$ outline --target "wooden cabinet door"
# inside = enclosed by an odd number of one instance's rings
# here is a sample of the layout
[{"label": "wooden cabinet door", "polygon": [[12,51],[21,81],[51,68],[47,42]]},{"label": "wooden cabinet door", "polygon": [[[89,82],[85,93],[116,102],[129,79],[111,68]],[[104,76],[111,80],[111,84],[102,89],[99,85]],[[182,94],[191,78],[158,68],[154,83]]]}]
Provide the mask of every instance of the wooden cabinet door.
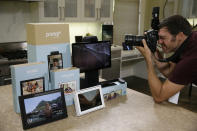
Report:
[{"label": "wooden cabinet door", "polygon": [[96,10],[96,0],[82,0],[82,21],[96,21],[96,20],[98,16],[98,12]]},{"label": "wooden cabinet door", "polygon": [[44,1],[39,3],[39,21],[45,21],[50,22],[57,21],[61,21],[62,17],[62,15],[61,8],[62,8],[61,4],[61,0],[46,0]]},{"label": "wooden cabinet door", "polygon": [[100,21],[105,22],[112,22],[113,20],[113,0],[99,0],[100,2],[99,7],[100,5],[99,12],[99,16],[98,17]]},{"label": "wooden cabinet door", "polygon": [[62,17],[64,17],[64,21],[69,22],[80,21],[81,15],[81,0],[64,0],[64,4],[63,11],[64,16]]}]

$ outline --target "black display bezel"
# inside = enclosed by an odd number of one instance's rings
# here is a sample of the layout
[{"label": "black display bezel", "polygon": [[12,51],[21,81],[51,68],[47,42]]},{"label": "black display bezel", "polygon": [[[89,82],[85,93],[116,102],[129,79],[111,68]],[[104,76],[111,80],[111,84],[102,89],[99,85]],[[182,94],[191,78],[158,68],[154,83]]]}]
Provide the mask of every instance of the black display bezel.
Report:
[{"label": "black display bezel", "polygon": [[[99,41],[95,42],[91,42],[93,43],[87,42],[73,43],[72,46],[72,62],[73,66],[80,68],[80,72],[83,73],[84,72],[97,70],[111,67],[111,43],[108,41]],[[74,57],[76,56],[74,56],[76,52],[73,50],[74,46],[79,46],[88,45],[89,44],[106,44],[107,45],[108,43],[109,49],[109,54],[110,52],[109,59],[109,65],[107,66],[101,66],[97,68],[95,67],[96,68],[83,69],[78,66],[77,67],[74,61]]]},{"label": "black display bezel", "polygon": [[[21,117],[23,126],[23,129],[27,129],[31,128],[44,124],[52,122],[58,120],[68,117],[67,112],[67,110],[65,100],[63,89],[56,89],[54,90],[47,91],[45,92],[32,94],[23,96],[19,96],[19,101],[21,113]],[[52,118],[42,121],[31,124],[28,124],[27,120],[27,116],[25,106],[25,99],[33,98],[41,96],[48,95],[55,93],[60,92],[61,94],[61,100],[62,106],[61,104],[62,108],[61,107],[63,114],[60,114],[62,115],[55,118]]]}]

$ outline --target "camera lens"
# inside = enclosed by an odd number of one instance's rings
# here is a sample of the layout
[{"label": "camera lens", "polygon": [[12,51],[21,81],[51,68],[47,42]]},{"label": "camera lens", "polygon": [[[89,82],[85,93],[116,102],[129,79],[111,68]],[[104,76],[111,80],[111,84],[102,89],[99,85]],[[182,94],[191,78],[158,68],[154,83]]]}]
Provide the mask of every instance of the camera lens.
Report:
[{"label": "camera lens", "polygon": [[143,36],[127,35],[125,35],[125,42],[128,43],[132,44],[134,46],[143,46],[142,41],[142,39],[146,38]]}]

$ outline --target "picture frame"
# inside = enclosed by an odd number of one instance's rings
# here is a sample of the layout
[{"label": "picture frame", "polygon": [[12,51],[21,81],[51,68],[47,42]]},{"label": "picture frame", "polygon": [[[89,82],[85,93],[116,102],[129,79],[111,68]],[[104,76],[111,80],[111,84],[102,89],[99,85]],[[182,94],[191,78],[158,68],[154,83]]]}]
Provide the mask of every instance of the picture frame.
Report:
[{"label": "picture frame", "polygon": [[44,92],[27,95],[23,96],[19,96],[19,101],[21,113],[21,117],[23,126],[23,129],[27,129],[31,128],[44,124],[58,120],[68,117],[67,112],[66,106],[63,89],[54,89],[56,90],[52,90]]},{"label": "picture frame", "polygon": [[76,92],[74,96],[74,102],[76,111],[76,115],[79,116],[95,111],[101,109],[105,107],[105,105],[102,92],[101,87],[102,86],[98,85],[96,86],[84,89],[77,91]]},{"label": "picture frame", "polygon": [[77,83],[74,79],[74,81],[63,82],[59,84],[59,88],[63,88],[65,94],[70,94],[75,92],[76,90]]},{"label": "picture frame", "polygon": [[48,62],[49,70],[62,69],[63,68],[63,64],[62,53],[60,53],[57,51],[53,52],[50,53],[52,54],[48,55]]},{"label": "picture frame", "polygon": [[27,95],[37,93],[46,91],[45,90],[45,79],[44,77],[40,77],[38,78],[30,79],[22,81],[20,81],[21,95]]}]

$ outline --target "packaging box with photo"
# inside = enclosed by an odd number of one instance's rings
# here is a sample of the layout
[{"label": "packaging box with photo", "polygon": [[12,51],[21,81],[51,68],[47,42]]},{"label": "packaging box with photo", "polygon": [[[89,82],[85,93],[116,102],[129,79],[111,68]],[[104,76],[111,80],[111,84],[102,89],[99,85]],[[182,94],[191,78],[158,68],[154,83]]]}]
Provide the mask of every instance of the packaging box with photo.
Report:
[{"label": "packaging box with photo", "polygon": [[35,45],[28,44],[27,49],[28,47],[28,62],[46,62],[46,67],[48,67],[48,55],[49,55],[52,53],[50,52],[59,51],[59,53],[62,53],[63,67],[64,68],[70,67],[72,66],[71,61],[70,44],[66,43],[61,43],[59,44],[42,45],[37,46]]},{"label": "packaging box with photo", "polygon": [[52,70],[50,71],[51,81],[51,88],[53,89],[64,88],[64,91],[66,103],[67,106],[70,105],[74,104],[73,95],[74,92],[80,89],[80,73],[79,68],[73,67],[69,67],[71,68],[66,68],[62,69]]},{"label": "packaging box with photo", "polygon": [[[47,70],[46,65],[44,62],[41,62],[37,63],[31,63],[15,65],[10,66],[11,70],[12,83],[13,97],[14,109],[16,113],[20,113],[19,103],[18,100],[18,96],[21,96],[22,91],[21,90],[21,86],[25,86],[25,81],[30,81],[35,84],[35,81],[36,79],[39,84],[42,84],[38,81],[41,80],[45,80],[43,81],[44,89],[45,91],[49,90],[48,81],[49,78],[48,73],[48,68]],[[32,88],[31,91],[32,93]]]},{"label": "packaging box with photo", "polygon": [[103,97],[104,95],[104,100],[106,101],[111,100],[117,98],[117,97],[122,95],[122,89],[114,91],[104,94]]},{"label": "packaging box with photo", "polygon": [[64,82],[59,83],[59,88],[63,88],[64,90],[65,95],[66,94],[70,94],[75,92],[76,91],[77,81],[75,80],[67,82],[64,83]]},{"label": "packaging box with photo", "polygon": [[49,54],[50,56],[51,52],[58,51],[62,54],[63,64],[63,66],[64,68],[71,67],[71,58],[70,49],[69,30],[69,25],[64,23],[30,23],[26,25],[27,39],[28,47],[27,45],[28,51],[28,62],[42,62],[40,61],[46,62],[47,67],[48,65],[48,56]]},{"label": "packaging box with photo", "polygon": [[[127,82],[121,82],[117,81],[112,83],[114,83],[114,85],[105,87],[102,87],[102,91],[105,99],[107,96],[108,101],[109,100],[112,98],[108,98],[109,94],[112,94],[120,96],[123,96],[127,94]],[[113,97],[116,98],[115,96]],[[117,93],[115,94],[113,93]]]}]

